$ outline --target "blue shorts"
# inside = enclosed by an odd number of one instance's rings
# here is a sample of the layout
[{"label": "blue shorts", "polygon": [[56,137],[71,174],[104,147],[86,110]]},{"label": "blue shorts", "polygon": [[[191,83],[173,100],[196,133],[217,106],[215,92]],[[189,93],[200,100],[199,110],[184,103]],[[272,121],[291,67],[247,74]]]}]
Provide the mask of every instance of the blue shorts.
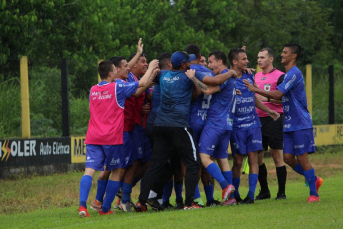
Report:
[{"label": "blue shorts", "polygon": [[231,130],[219,129],[206,125],[205,125],[203,129],[200,137],[199,146],[199,152],[202,153],[207,154],[213,157],[218,158],[228,158],[228,147],[230,139],[231,134]]},{"label": "blue shorts", "polygon": [[130,159],[130,163],[139,160],[144,163],[150,161],[151,159],[152,152],[150,142],[145,129],[137,124],[136,124],[134,130],[130,131],[130,135],[133,145],[133,151],[132,155]]},{"label": "blue shorts", "polygon": [[315,152],[316,151],[315,147],[313,131],[313,128],[309,129],[307,129],[289,132],[284,132],[284,136],[283,141],[284,147],[283,149],[284,153],[293,154],[297,156],[306,153],[310,154]]},{"label": "blue shorts", "polygon": [[85,167],[87,168],[91,168],[100,171],[104,171],[104,167],[105,165],[107,171],[119,168],[121,168],[123,163],[124,163],[122,158],[124,146],[122,144],[120,145],[99,145],[87,144],[86,151],[86,160]]},{"label": "blue shorts", "polygon": [[190,123],[190,127],[193,131],[194,139],[195,139],[197,143],[199,143],[200,137],[204,127],[205,126],[200,124],[194,123]]},{"label": "blue shorts", "polygon": [[123,159],[122,168],[125,169],[129,167],[129,166],[133,164],[133,163],[130,159],[133,152],[133,144],[131,139],[130,136],[129,132],[124,131],[123,134],[123,139],[124,141],[123,148],[122,161]]},{"label": "blue shorts", "polygon": [[238,131],[232,132],[230,143],[231,147],[232,155],[237,154],[248,155],[246,154],[252,152],[257,151],[261,151],[263,146],[262,145],[262,137],[261,128],[253,128],[251,129],[242,131]]}]

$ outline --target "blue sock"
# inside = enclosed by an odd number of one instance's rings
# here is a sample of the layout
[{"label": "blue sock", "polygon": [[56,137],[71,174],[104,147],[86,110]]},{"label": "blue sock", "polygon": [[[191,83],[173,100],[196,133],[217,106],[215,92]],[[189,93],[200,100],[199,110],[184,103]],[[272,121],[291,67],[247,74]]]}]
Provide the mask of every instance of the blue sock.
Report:
[{"label": "blue sock", "polygon": [[215,163],[211,163],[206,169],[213,178],[216,179],[221,186],[222,189],[226,188],[228,185],[228,183],[224,177],[221,173],[220,169],[219,168]]},{"label": "blue sock", "polygon": [[258,179],[258,174],[249,174],[249,188],[248,197],[250,197],[253,201],[254,199],[255,191]]},{"label": "blue sock", "polygon": [[81,179],[80,184],[80,206],[87,208],[87,204],[86,204],[91,187],[92,183],[92,177],[88,175],[84,175]]},{"label": "blue sock", "polygon": [[240,181],[240,177],[236,178],[233,178],[232,183],[233,184],[235,188],[235,192],[232,194],[231,194],[230,198],[234,197],[235,198],[240,198],[239,189]]},{"label": "blue sock", "polygon": [[310,195],[317,196],[318,198],[318,194],[316,190],[316,185],[315,185],[317,177],[316,178],[315,173],[314,168],[311,169],[307,171],[304,171],[304,175],[309,185],[310,191]]},{"label": "blue sock", "polygon": [[296,167],[293,168],[293,170],[301,175],[304,175],[304,172],[302,166],[298,163]]},{"label": "blue sock", "polygon": [[106,213],[110,210],[111,206],[112,203],[114,199],[116,194],[118,191],[120,186],[120,182],[119,181],[115,181],[109,180],[107,184],[106,190],[106,194],[103,203],[102,210],[105,214]]},{"label": "blue sock", "polygon": [[233,179],[232,171],[223,171],[222,174],[227,182],[230,184],[232,184],[232,177]]},{"label": "blue sock", "polygon": [[97,200],[102,203],[103,202],[103,198],[105,193],[108,180],[98,180],[97,183],[98,183],[96,196],[96,200]]},{"label": "blue sock", "polygon": [[174,183],[175,194],[176,196],[176,200],[180,200],[180,199],[182,200],[183,199],[182,194],[183,187],[183,183],[178,184]]},{"label": "blue sock", "polygon": [[214,199],[213,195],[214,193],[214,186],[212,185],[206,185],[205,187],[204,185],[204,189],[206,196],[207,202],[208,204],[212,203],[212,202]]},{"label": "blue sock", "polygon": [[130,200],[130,195],[132,191],[132,185],[128,183],[123,182],[125,183],[123,183],[122,192],[122,203],[128,203]]},{"label": "blue sock", "polygon": [[197,183],[195,190],[194,199],[200,198],[201,197],[199,187],[199,183]]},{"label": "blue sock", "polygon": [[163,202],[169,202],[171,194],[172,194],[173,187],[174,185],[173,180],[169,180],[164,186],[163,193]]}]

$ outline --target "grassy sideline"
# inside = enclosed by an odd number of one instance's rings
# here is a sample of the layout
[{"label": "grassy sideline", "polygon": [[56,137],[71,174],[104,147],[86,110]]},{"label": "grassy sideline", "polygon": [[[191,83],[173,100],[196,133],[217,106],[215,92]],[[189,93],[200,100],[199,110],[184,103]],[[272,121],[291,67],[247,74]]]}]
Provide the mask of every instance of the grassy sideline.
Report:
[{"label": "grassy sideline", "polygon": [[[220,228],[235,227],[271,228],[280,227],[288,228],[313,227],[334,227],[339,228],[343,227],[343,210],[342,206],[343,198],[341,191],[343,187],[342,175],[343,161],[343,149],[339,147],[325,149],[321,148],[319,152],[309,157],[318,175],[324,178],[324,183],[320,191],[321,202],[309,204],[306,202],[309,191],[304,184],[304,179],[288,168],[286,192],[288,199],[283,201],[277,201],[273,199],[257,202],[253,205],[209,208],[191,211],[166,211],[157,213],[151,212],[138,214],[119,212],[115,215],[109,216],[100,216],[90,210],[91,218],[83,219],[78,218],[78,200],[79,182],[83,172],[76,172],[65,174],[57,174],[50,176],[17,177],[11,180],[0,180],[0,228],[85,228],[93,228],[115,226],[120,226],[136,228],[146,227],[151,228],[160,228],[199,227],[203,228],[214,227]],[[277,185],[275,170],[271,157],[265,159],[268,170],[268,176],[272,197],[276,197]],[[247,193],[247,175],[242,175],[240,191],[243,198]],[[89,201],[95,196],[96,188],[96,179],[93,179],[93,184],[90,195]],[[139,187],[135,187],[132,197],[136,199],[139,193]],[[214,195],[219,199],[221,193],[218,184]],[[202,191],[202,198],[206,199]],[[175,200],[173,195],[171,200]],[[319,153],[324,151],[327,153]]]}]

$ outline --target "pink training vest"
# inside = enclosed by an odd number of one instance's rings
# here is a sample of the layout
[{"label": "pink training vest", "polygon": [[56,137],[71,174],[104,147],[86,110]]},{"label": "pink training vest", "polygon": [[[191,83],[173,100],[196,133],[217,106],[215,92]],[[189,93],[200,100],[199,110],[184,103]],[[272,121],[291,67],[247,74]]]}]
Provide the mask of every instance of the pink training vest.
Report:
[{"label": "pink training vest", "polygon": [[116,145],[123,144],[124,115],[124,108],[119,105],[117,101],[116,92],[116,83],[109,83],[104,85],[95,85],[91,88],[90,97],[90,119],[85,142],[86,144],[105,145]]},{"label": "pink training vest", "polygon": [[[264,90],[267,91],[275,91],[277,86],[277,82],[280,76],[284,74],[284,73],[274,68],[273,70],[268,73],[264,74],[262,71],[255,74],[255,82],[259,87],[259,88]],[[270,102],[263,102],[264,106],[265,105],[272,110],[273,110],[279,113],[279,114],[283,114],[282,104],[278,104]],[[259,117],[267,117],[268,115],[267,113],[257,108],[256,109],[257,113]]]}]

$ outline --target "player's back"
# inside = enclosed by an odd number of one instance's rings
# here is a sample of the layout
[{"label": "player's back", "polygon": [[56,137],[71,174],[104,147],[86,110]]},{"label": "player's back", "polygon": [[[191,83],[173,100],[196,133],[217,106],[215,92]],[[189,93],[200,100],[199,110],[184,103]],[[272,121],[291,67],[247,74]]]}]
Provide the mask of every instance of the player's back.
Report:
[{"label": "player's back", "polygon": [[[207,125],[214,126],[221,129],[232,130],[232,124],[234,113],[235,108],[236,90],[235,81],[232,77],[226,81],[222,84],[220,86],[221,91],[213,94],[211,102],[210,107],[207,114]],[[229,69],[225,69],[221,74],[226,73]]]},{"label": "player's back", "polygon": [[190,105],[193,88],[193,83],[189,80],[184,71],[169,71],[160,77],[160,81],[161,97],[160,106],[157,110],[155,123],[155,126],[187,127],[190,125],[188,123],[189,121]]},{"label": "player's back", "polygon": [[[206,121],[207,112],[210,106],[210,102],[212,97],[212,95],[207,95],[203,93],[201,93],[196,100],[192,101],[191,105],[190,118],[190,123],[204,125]],[[190,68],[196,70],[196,74],[201,74],[205,76],[214,76],[211,70],[199,64],[195,64],[190,66]]]}]

